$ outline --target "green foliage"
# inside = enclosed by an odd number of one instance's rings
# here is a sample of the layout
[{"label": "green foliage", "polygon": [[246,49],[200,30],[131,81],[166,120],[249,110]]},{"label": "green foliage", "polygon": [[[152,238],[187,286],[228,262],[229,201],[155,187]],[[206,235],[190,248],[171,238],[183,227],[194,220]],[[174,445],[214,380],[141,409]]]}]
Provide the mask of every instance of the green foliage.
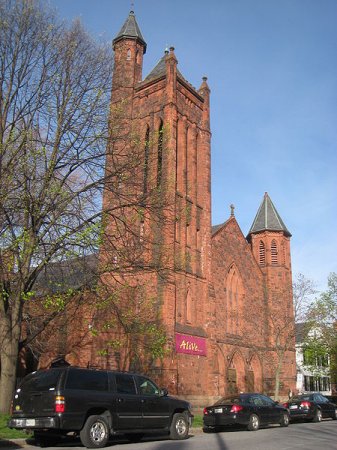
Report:
[{"label": "green foliage", "polygon": [[122,354],[124,359],[121,363],[121,369],[128,365],[127,361],[137,361],[138,366],[140,364],[144,370],[152,361],[163,358],[168,350],[166,344],[167,340],[165,330],[156,316],[158,308],[156,306],[156,300],[147,293],[145,288],[140,284],[136,286],[131,286],[126,283],[115,290],[108,289],[108,292],[100,287],[98,301],[94,303],[98,309],[98,315],[103,318],[101,325],[97,330],[96,336],[99,339],[102,333],[109,332],[111,337],[103,343],[103,347],[99,349],[98,355],[105,356],[115,352]]},{"label": "green foliage", "polygon": [[337,368],[337,273],[331,273],[328,278],[328,289],[320,294],[320,295],[314,302],[310,308],[308,314],[308,325],[307,334],[304,345],[305,356],[307,360],[306,364],[311,366],[312,370],[318,375],[326,370],[326,360],[329,355],[330,359],[330,369],[333,376]]},{"label": "green foliage", "polygon": [[[74,289],[69,289],[65,292],[64,292],[46,296],[43,301],[43,306],[45,309],[49,309],[51,310],[60,312],[65,310],[65,308],[69,300],[73,298],[75,292]],[[62,284],[59,284],[59,287],[62,287]]]},{"label": "green foliage", "polygon": [[22,431],[17,430],[8,428],[7,425],[10,416],[6,414],[0,414],[0,439],[21,439],[19,438],[27,439],[30,435]]}]

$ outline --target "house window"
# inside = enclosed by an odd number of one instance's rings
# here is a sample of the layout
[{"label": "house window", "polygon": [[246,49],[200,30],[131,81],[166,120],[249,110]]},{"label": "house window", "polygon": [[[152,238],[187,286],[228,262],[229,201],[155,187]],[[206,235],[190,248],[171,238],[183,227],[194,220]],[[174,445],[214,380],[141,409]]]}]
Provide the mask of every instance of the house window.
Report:
[{"label": "house window", "polygon": [[271,245],[271,264],[273,265],[277,265],[278,263],[278,253],[277,244],[275,240],[272,240]]},{"label": "house window", "polygon": [[125,59],[130,60],[131,60],[131,51],[129,48],[127,51],[127,58]]},{"label": "house window", "polygon": [[263,241],[260,241],[259,246],[259,262],[260,266],[265,266],[265,245]]}]

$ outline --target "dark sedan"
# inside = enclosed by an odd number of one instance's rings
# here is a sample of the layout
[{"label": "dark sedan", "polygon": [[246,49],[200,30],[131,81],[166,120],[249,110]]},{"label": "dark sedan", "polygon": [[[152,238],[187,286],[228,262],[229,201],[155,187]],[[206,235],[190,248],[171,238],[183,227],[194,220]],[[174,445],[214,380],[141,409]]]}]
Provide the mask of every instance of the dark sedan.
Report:
[{"label": "dark sedan", "polygon": [[331,402],[325,397],[319,393],[313,393],[309,394],[304,394],[295,396],[290,400],[283,405],[288,408],[290,415],[290,419],[293,421],[303,419],[310,420],[316,422],[320,422],[324,418],[331,418],[337,421],[337,405]]},{"label": "dark sedan", "polygon": [[204,432],[217,431],[227,426],[240,425],[246,426],[249,431],[255,431],[259,429],[260,425],[279,424],[284,427],[287,427],[289,423],[289,414],[288,409],[264,395],[256,393],[242,393],[229,397],[224,397],[217,401],[214,405],[204,408],[203,415]]}]

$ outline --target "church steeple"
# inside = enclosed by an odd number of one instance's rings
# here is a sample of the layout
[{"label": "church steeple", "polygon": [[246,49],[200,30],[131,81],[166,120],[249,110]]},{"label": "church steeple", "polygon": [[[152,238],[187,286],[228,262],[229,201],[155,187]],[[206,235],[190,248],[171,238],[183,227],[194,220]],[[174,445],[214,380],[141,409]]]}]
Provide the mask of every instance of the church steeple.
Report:
[{"label": "church steeple", "polygon": [[147,45],[143,37],[136,20],[134,12],[131,10],[125,22],[117,35],[113,40],[112,44],[114,53],[113,95],[112,102],[117,99],[126,99],[127,96],[131,95],[131,91],[142,81],[142,77],[143,55],[145,54]]},{"label": "church steeple", "polygon": [[147,45],[143,37],[135,17],[134,11],[131,10],[127,18],[120,31],[114,39],[112,44],[115,50],[115,44],[121,40],[125,39],[133,39],[139,41],[143,45],[144,49],[143,54],[145,54]]},{"label": "church steeple", "polygon": [[278,270],[282,267],[288,271],[291,267],[290,244],[290,239],[291,235],[281,218],[270,198],[267,192],[266,192],[247,236],[247,240],[250,244],[254,255],[258,263],[263,271]]},{"label": "church steeple", "polygon": [[248,234],[248,238],[252,233],[257,233],[265,231],[282,231],[286,237],[290,237],[291,235],[281,218],[275,207],[272,202],[267,192],[264,195],[263,200],[259,208]]}]

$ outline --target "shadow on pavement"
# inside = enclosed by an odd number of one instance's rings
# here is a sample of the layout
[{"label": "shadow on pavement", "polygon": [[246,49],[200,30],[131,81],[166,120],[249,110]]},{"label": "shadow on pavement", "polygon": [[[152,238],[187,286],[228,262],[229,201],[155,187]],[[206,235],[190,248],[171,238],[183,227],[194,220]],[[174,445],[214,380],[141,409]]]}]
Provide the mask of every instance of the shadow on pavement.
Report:
[{"label": "shadow on pavement", "polygon": [[[170,439],[168,434],[150,435],[145,436],[140,442],[146,443],[147,442],[152,443],[151,450],[169,450],[174,449],[185,450],[189,450],[193,448],[193,439],[204,434],[201,429],[196,429],[191,431],[188,439],[179,441]],[[41,448],[33,438],[23,439],[10,441],[8,440],[0,439],[0,449],[17,450],[25,448],[23,447],[31,446],[37,449]],[[53,446],[61,449],[64,447],[80,447],[85,448],[81,443],[79,437],[67,436],[60,441],[60,442]],[[228,450],[225,440],[224,434],[220,433],[210,433],[214,438],[212,445],[212,450]],[[113,447],[117,445],[130,444],[130,441],[123,437],[115,436],[109,442],[106,448]],[[136,448],[138,444],[133,444]],[[156,442],[155,446],[152,445]]]},{"label": "shadow on pavement", "polygon": [[25,444],[25,440],[24,439],[14,440],[9,440],[0,438],[0,449],[10,449],[12,450],[19,449],[23,448]]}]

